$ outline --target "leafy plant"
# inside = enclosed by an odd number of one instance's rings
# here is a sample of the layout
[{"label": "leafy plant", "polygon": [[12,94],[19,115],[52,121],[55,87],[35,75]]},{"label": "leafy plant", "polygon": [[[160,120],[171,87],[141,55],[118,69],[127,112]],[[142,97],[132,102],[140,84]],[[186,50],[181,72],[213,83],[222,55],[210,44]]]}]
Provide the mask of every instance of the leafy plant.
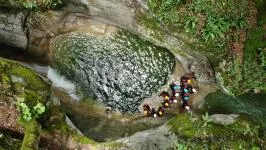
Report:
[{"label": "leafy plant", "polygon": [[205,39],[203,40],[208,41],[212,39],[212,40],[218,37],[223,38],[224,38],[224,36],[225,32],[229,29],[230,25],[229,22],[228,22],[223,18],[213,16],[209,16],[206,23],[205,29],[203,30],[202,39]]},{"label": "leafy plant", "polygon": [[208,123],[209,123],[213,120],[210,118],[209,117],[209,116],[207,112],[204,114],[206,115],[202,114],[202,119],[204,123],[203,123],[202,127],[206,127]]},{"label": "leafy plant", "polygon": [[33,118],[37,118],[45,112],[45,107],[42,103],[38,102],[33,108],[30,108],[26,103],[24,98],[19,97],[18,99],[17,97],[17,104],[16,102],[17,107],[20,111],[22,114],[22,116],[21,116],[24,120],[29,121],[33,119]]},{"label": "leafy plant", "polygon": [[36,1],[28,1],[30,2],[26,1],[20,0],[19,1],[22,5],[24,8],[32,10],[36,9],[37,7]]}]

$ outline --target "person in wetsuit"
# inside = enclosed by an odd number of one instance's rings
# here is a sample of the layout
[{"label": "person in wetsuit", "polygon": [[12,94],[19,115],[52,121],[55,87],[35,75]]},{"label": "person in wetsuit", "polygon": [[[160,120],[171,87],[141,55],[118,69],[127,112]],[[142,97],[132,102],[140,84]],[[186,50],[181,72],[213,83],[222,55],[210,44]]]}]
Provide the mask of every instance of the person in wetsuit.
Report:
[{"label": "person in wetsuit", "polygon": [[159,108],[158,106],[157,114],[160,118],[161,117],[163,116],[165,112],[165,108],[161,106]]},{"label": "person in wetsuit", "polygon": [[155,118],[157,117],[157,113],[155,109],[153,107],[151,110],[151,116]]},{"label": "person in wetsuit", "polygon": [[170,100],[169,102],[170,98],[170,94],[168,92],[164,91],[159,95],[162,96],[163,99],[162,104],[164,108],[166,108],[170,106]]},{"label": "person in wetsuit", "polygon": [[151,115],[151,109],[149,105],[148,104],[144,104],[143,107],[143,111],[145,116],[147,116],[147,117]]}]

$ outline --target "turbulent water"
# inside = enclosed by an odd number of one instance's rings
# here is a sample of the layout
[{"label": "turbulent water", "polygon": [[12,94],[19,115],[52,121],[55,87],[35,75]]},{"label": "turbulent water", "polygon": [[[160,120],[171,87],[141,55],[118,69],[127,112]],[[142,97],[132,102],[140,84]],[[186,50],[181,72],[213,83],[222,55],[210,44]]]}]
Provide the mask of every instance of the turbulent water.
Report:
[{"label": "turbulent water", "polygon": [[75,94],[76,92],[76,88],[74,84],[70,81],[66,79],[65,78],[65,77],[60,75],[57,71],[50,67],[48,67],[47,78],[52,81],[53,86],[60,88],[65,89],[68,93],[73,99],[77,100],[81,99]]},{"label": "turbulent water", "polygon": [[59,36],[53,41],[54,53],[54,58],[55,62],[53,66],[62,74],[72,81],[77,85],[80,93],[84,96],[92,97],[101,103],[119,110],[123,112],[133,112],[137,111],[139,105],[143,99],[149,96],[154,92],[158,91],[162,85],[164,85],[172,73],[175,63],[174,56],[164,48],[158,47],[128,32],[121,31],[111,36],[97,36],[86,33],[80,33],[74,32]]}]

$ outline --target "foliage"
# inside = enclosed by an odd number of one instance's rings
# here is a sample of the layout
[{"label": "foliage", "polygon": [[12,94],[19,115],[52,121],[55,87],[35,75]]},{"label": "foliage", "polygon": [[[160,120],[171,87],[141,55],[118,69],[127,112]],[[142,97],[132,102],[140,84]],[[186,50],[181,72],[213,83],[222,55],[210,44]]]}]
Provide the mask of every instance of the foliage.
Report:
[{"label": "foliage", "polygon": [[181,25],[185,32],[195,36],[195,32],[202,26],[198,26],[198,22],[201,21],[197,14],[201,14],[205,19],[206,17],[205,27],[203,27],[201,35],[198,37],[206,41],[212,40],[216,38],[224,38],[224,34],[231,28],[236,28],[243,29],[247,27],[246,25],[245,16],[247,16],[247,0],[236,1],[230,0],[209,1],[205,0],[182,1],[180,0],[167,0],[163,1],[157,0],[149,0],[148,2],[150,10],[162,21],[168,24],[172,24]]},{"label": "foliage", "polygon": [[196,26],[198,22],[198,18],[194,16],[189,16],[185,17],[185,24],[184,26],[185,32],[189,33],[193,35],[195,35],[197,30],[197,27]]},{"label": "foliage", "polygon": [[28,1],[30,2],[27,1],[19,0],[19,3],[22,4],[23,7],[27,9],[33,10],[37,8],[37,4],[36,1]]},{"label": "foliage", "polygon": [[149,0],[148,3],[149,8],[154,12],[156,13],[157,17],[159,17],[159,19],[165,21],[167,23],[177,23],[179,21],[179,17],[178,13],[175,8],[180,5],[182,1],[180,0],[163,0],[165,1],[157,0]]},{"label": "foliage", "polygon": [[236,95],[235,96],[243,94],[246,91],[250,89],[257,89],[266,90],[266,85],[264,81],[266,80],[265,71],[262,66],[259,65],[254,62],[245,62],[242,64],[237,60],[233,60],[235,61],[230,62],[227,64],[225,72],[223,73],[223,77],[226,81],[225,86],[228,88],[232,95]]},{"label": "foliage", "polygon": [[34,10],[52,9],[57,7],[63,4],[63,1],[61,0],[17,0],[18,3],[22,5],[25,9]]},{"label": "foliage", "polygon": [[212,16],[209,16],[207,20],[205,29],[203,29],[202,39],[206,40],[204,41],[209,41],[210,39],[214,39],[219,37],[223,38],[224,37],[224,33],[229,29],[229,23],[224,20],[226,19],[222,18],[216,18]]},{"label": "foliage", "polygon": [[32,108],[27,105],[24,99],[24,98],[19,97],[18,99],[17,97],[17,102],[16,104],[17,108],[21,111],[22,115],[22,118],[27,121],[29,121],[33,119],[33,118],[37,118],[41,116],[45,111],[45,106],[41,103],[39,102],[34,106]]},{"label": "foliage", "polygon": [[202,119],[204,123],[203,123],[202,127],[206,127],[208,123],[209,123],[213,120],[210,118],[209,117],[209,116],[207,112],[204,114],[206,115],[202,114]]}]

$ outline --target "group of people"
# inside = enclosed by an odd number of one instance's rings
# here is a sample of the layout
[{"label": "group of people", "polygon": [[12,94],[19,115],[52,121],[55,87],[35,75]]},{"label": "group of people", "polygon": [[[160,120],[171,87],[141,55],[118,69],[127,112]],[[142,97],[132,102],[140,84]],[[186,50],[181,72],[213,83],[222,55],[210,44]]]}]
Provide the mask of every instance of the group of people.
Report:
[{"label": "group of people", "polygon": [[171,92],[169,95],[169,92],[165,91],[161,92],[159,96],[162,97],[162,103],[160,105],[156,111],[155,108],[149,108],[151,107],[147,104],[145,104],[143,105],[144,115],[148,117],[162,117],[165,113],[166,108],[170,107],[171,104],[176,103],[177,103],[179,99],[181,100],[182,108],[186,110],[190,111],[189,103],[189,94],[196,94],[197,92],[197,91],[192,85],[192,81],[190,78],[183,76],[180,78],[180,82],[175,82],[170,85]]}]

